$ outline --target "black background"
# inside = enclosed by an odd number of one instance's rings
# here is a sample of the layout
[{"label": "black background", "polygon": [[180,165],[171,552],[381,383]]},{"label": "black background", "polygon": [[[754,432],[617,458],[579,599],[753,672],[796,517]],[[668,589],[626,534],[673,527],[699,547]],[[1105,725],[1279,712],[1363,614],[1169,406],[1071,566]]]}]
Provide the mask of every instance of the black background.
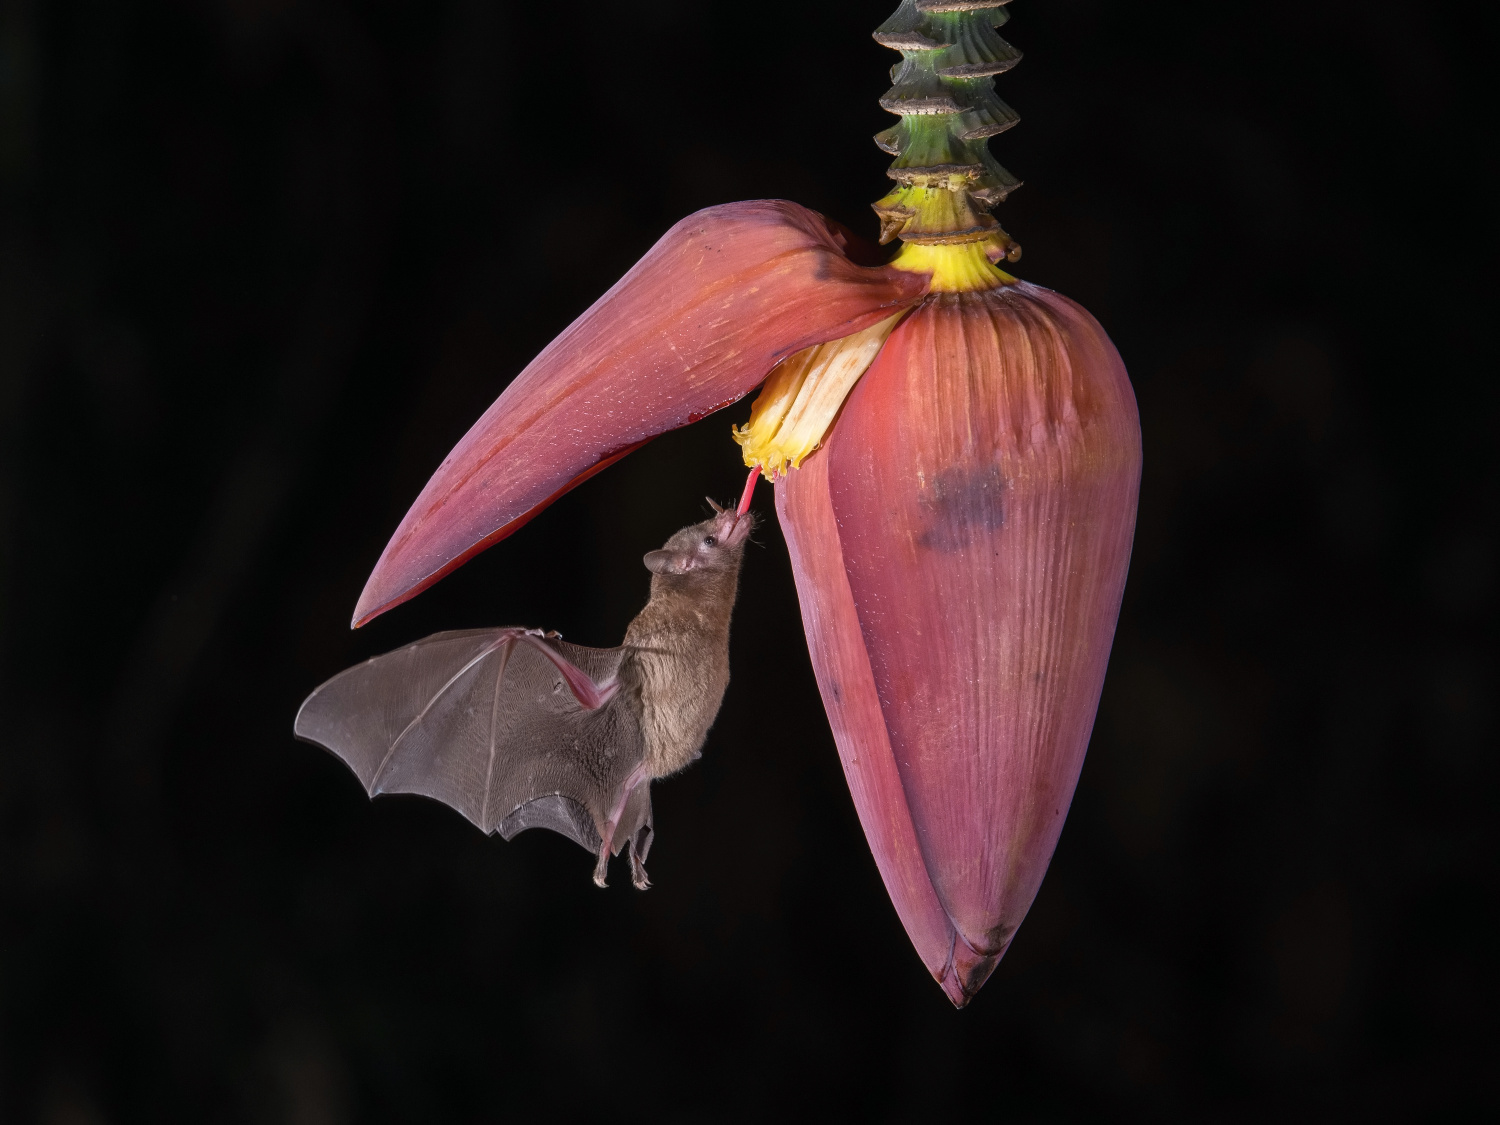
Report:
[{"label": "black background", "polygon": [[368,802],[342,764],[289,735],[299,699],[340,667],[437,629],[516,622],[559,628],[575,642],[613,644],[647,593],[640,556],[743,479],[727,429],[744,405],[649,445],[408,606],[351,635],[349,610],[387,536],[443,454],[519,368],[685,213],[724,200],[786,196],[871,234],[887,158],[871,144],[891,55],[868,38],[894,1],[507,5],[483,0],[10,0],[0,5],[0,709],[0,1119],[27,1122],[481,1122],[563,1120],[1450,1120],[1500,1100],[1492,1004],[1494,930],[1483,914],[1494,873],[1494,139],[1469,120],[1496,29],[1455,3],[1319,0],[1277,9],[1216,3],[1022,0],[1005,34],[1028,58],[997,85],[1024,120],[992,148],[1027,184],[999,214],[1027,251],[1018,273],[1081,300],[1118,342],[1139,395],[1147,459],[1131,578],[1091,751],[1051,873],[1011,951],[969,1010],[955,1013],[921,967],[888,903],[851,807],[811,676],[782,539],[772,520],[748,559],[733,644],[734,681],[702,762],[656,790],[655,890],[591,886],[589,856],[555,835],[486,840],[453,812],[413,797]]}]

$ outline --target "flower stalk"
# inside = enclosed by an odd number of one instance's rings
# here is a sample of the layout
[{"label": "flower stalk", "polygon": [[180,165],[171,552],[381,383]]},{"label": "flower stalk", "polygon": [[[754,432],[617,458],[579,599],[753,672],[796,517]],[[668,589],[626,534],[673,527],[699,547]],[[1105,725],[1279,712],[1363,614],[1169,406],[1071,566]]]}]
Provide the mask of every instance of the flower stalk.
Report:
[{"label": "flower stalk", "polygon": [[989,153],[988,138],[1011,128],[1020,116],[995,95],[993,77],[1013,67],[1022,56],[995,31],[1007,21],[1006,0],[903,0],[895,14],[873,33],[877,42],[901,52],[903,61],[892,68],[893,87],[880,99],[882,107],[902,118],[898,124],[875,136],[876,144],[896,157],[887,173],[898,186],[872,206],[881,220],[881,243],[899,238],[904,245],[892,265],[931,274],[933,292],[989,289],[1015,280],[993,263],[1019,260],[1021,249],[988,212],[1021,183]]}]

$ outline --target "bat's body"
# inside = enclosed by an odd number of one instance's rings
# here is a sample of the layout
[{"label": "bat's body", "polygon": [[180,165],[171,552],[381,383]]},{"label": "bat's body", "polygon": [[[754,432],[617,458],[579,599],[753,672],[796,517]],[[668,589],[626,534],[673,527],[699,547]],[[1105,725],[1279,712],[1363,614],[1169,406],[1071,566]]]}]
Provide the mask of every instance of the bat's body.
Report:
[{"label": "bat's body", "polygon": [[394,792],[420,793],[450,804],[483,830],[510,838],[529,827],[545,827],[566,835],[597,856],[594,879],[603,886],[608,858],[629,845],[634,885],[649,886],[643,864],[653,836],[649,782],[676,772],[698,756],[728,684],[728,635],[743,549],[753,521],[728,510],[680,531],[644,560],[652,575],[650,601],[631,623],[621,647],[599,650],[563,642],[557,634],[517,627],[440,633],[347,670],[321,686],[304,703],[294,724],[297,736],[330,749],[353,769],[371,795]]}]

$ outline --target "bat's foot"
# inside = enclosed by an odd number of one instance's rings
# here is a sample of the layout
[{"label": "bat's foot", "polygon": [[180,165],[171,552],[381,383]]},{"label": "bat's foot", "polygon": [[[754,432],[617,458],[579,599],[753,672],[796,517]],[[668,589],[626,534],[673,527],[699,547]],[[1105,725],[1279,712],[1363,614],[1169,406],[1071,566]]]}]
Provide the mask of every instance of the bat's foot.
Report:
[{"label": "bat's foot", "polygon": [[644,890],[652,886],[643,865],[654,836],[654,829],[649,819],[634,836],[629,839],[628,848],[634,888]]},{"label": "bat's foot", "polygon": [[652,885],[643,864],[632,849],[631,857],[632,879],[633,886],[638,890],[646,890]]},{"label": "bat's foot", "polygon": [[601,846],[593,876],[593,881],[595,885],[602,888],[607,886],[606,875],[609,856],[609,851],[607,843]]}]

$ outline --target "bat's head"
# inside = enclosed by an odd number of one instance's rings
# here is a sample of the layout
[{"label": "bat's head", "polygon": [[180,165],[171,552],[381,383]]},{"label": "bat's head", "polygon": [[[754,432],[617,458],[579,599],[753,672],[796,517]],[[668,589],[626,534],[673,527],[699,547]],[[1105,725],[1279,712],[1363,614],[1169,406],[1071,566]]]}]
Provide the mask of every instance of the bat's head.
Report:
[{"label": "bat's head", "polygon": [[755,519],[751,513],[739,514],[731,509],[722,509],[715,505],[716,514],[709,519],[682,529],[673,535],[660,550],[649,552],[643,560],[647,568],[657,575],[685,575],[696,572],[738,574],[744,545],[754,527]]}]

